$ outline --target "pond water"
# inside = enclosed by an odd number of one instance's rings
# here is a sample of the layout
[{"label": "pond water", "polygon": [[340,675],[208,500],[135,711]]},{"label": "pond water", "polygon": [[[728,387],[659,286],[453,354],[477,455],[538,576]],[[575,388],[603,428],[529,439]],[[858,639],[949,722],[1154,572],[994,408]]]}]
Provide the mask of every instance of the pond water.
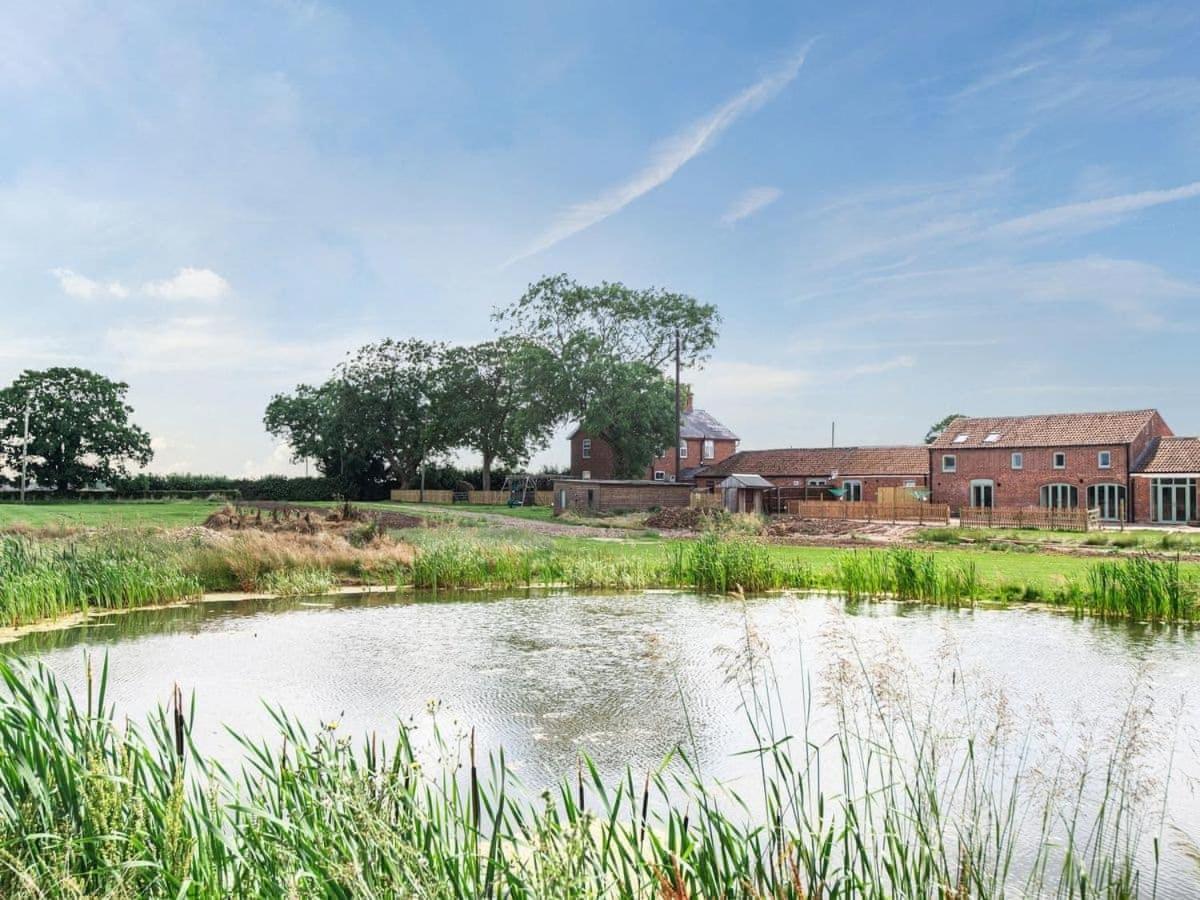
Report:
[{"label": "pond water", "polygon": [[[1190,696],[1200,670],[1200,633],[1189,629],[1112,624],[1031,610],[954,610],[887,603],[852,606],[834,598],[785,595],[739,601],[665,592],[612,596],[556,594],[422,599],[411,596],[209,603],[106,617],[84,626],[25,637],[2,651],[43,661],[74,691],[84,686],[87,653],[110,658],[110,695],[119,713],[136,720],[167,700],[174,683],[197,696],[194,738],[204,752],[234,759],[239,754],[224,725],[258,736],[274,732],[264,702],[284,708],[311,726],[339,719],[339,733],[392,732],[398,721],[417,725],[418,734],[431,732],[429,703],[437,700],[437,725],[447,731],[474,726],[481,750],[502,748],[526,787],[539,791],[574,773],[578,756],[586,751],[607,776],[651,770],[677,745],[685,746],[708,778],[753,780],[753,761],[737,754],[753,744],[736,683],[730,676],[735,656],[750,644],[769,657],[781,707],[795,724],[811,697],[810,733],[832,730],[834,717],[828,698],[841,662],[916,689],[950,670],[1017,723],[1014,729],[1038,742],[1084,754],[1089,736],[1106,730],[1126,713],[1135,687],[1153,704],[1137,721],[1148,775],[1168,784],[1166,844],[1200,840],[1200,806],[1196,798],[1198,711]],[[1160,896],[1192,896],[1200,870],[1181,853],[1171,853],[1160,872]]]}]

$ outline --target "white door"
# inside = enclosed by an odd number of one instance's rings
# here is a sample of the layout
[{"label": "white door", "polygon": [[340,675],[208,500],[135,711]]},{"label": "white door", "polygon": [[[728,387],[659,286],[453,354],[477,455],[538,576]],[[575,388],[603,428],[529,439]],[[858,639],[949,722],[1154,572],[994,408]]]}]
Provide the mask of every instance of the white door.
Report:
[{"label": "white door", "polygon": [[987,479],[978,479],[972,481],[970,485],[970,506],[976,508],[992,508],[994,504],[994,481]]}]

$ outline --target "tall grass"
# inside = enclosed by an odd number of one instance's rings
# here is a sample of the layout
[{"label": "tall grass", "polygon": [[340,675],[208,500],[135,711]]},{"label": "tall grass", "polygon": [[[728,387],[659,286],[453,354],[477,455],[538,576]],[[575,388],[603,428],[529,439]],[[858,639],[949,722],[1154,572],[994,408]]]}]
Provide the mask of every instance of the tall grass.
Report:
[{"label": "tall grass", "polygon": [[11,536],[0,538],[0,616],[11,626],[93,608],[122,609],[187,598],[199,594],[202,588],[197,579],[188,575],[151,540],[134,534],[108,536],[105,540],[75,541],[64,543],[42,542]]},{"label": "tall grass", "polygon": [[1190,622],[1196,620],[1200,594],[1200,581],[1182,578],[1179,560],[1162,560],[1140,556],[1119,561],[1103,562],[1089,569],[1088,588],[1075,599],[1076,608],[1101,617],[1132,618],[1141,621]]},{"label": "tall grass", "polygon": [[283,712],[273,713],[280,733],[266,741],[241,738],[242,766],[233,769],[206,758],[191,737],[196,708],[175,695],[172,707],[153,716],[146,733],[120,723],[108,703],[106,667],[78,706],[47,671],[0,663],[0,891],[3,896],[209,897],[652,898],[868,898],[1131,897],[1153,891],[1154,864],[1139,868],[1144,820],[1124,761],[1131,734],[1121,735],[1109,758],[1076,778],[1057,770],[1054,788],[1041,793],[1028,788],[1037,761],[1021,751],[1013,758],[980,720],[941,730],[913,704],[892,705],[869,683],[852,703],[840,701],[832,741],[789,732],[765,679],[741,680],[756,742],[748,752],[760,775],[739,794],[708,781],[682,748],[653,772],[607,780],[587,761],[536,802],[519,785],[500,751],[482,761],[472,740],[457,752],[443,745],[446,763],[426,770],[403,727],[389,747],[372,736],[357,743],[324,728],[312,734]]}]

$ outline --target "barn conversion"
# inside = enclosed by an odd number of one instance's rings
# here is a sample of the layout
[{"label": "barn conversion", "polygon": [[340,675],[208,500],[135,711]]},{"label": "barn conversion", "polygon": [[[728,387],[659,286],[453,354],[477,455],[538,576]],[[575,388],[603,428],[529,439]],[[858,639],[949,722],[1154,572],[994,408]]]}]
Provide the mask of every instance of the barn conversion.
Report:
[{"label": "barn conversion", "polygon": [[788,497],[810,500],[840,500],[877,502],[879,487],[904,487],[922,489],[928,486],[929,466],[928,448],[922,445],[910,446],[876,446],[825,448],[791,448],[737,452],[722,462],[699,469],[695,476],[697,487],[715,491],[724,479],[735,474],[760,476],[785,491]]}]

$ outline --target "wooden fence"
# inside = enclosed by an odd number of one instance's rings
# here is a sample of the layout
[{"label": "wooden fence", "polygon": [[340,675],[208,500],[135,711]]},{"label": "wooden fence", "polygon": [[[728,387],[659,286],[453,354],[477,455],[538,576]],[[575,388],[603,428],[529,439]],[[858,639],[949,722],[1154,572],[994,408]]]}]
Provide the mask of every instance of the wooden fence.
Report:
[{"label": "wooden fence", "polygon": [[[458,492],[446,490],[426,490],[424,502],[435,504],[449,504],[457,502],[475,505],[502,505],[507,503],[510,495],[505,491],[480,491]],[[421,503],[421,491],[415,490],[392,490],[389,497],[393,502],[410,503]],[[535,491],[534,496],[534,506],[549,506],[553,504],[553,491]]]},{"label": "wooden fence", "polygon": [[1030,507],[1022,508],[1011,507],[985,508],[963,507],[960,511],[960,524],[965,527],[1027,528],[1086,532],[1100,527],[1099,509]]},{"label": "wooden fence", "polygon": [[922,524],[949,524],[949,509],[948,505],[918,502],[904,503],[882,503],[843,501],[802,501],[792,500],[787,503],[788,513],[806,518],[896,522],[914,522]]},{"label": "wooden fence", "polygon": [[709,509],[719,509],[723,508],[723,495],[719,492],[711,492],[703,491],[693,491],[690,495],[689,504],[692,508]]}]

